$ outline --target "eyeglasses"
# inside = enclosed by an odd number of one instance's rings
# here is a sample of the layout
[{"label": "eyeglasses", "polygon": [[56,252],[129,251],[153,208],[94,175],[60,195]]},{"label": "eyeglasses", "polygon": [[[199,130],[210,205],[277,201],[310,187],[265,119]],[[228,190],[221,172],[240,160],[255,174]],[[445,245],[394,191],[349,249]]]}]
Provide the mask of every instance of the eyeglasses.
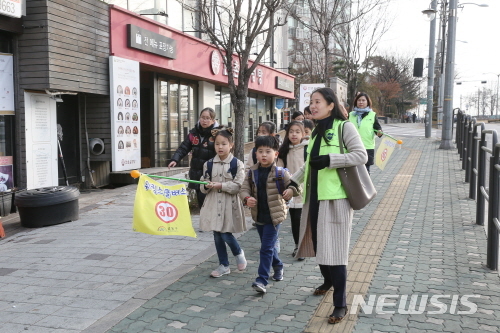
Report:
[{"label": "eyeglasses", "polygon": [[208,120],[209,121],[213,119],[210,117],[201,117],[200,120]]}]

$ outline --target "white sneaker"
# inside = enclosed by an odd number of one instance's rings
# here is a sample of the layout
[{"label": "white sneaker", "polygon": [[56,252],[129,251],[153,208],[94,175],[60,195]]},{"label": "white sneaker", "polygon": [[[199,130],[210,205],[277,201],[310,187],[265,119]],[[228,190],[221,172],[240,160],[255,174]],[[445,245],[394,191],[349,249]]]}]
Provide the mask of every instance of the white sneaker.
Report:
[{"label": "white sneaker", "polygon": [[212,272],[210,276],[216,278],[217,278],[230,273],[230,269],[229,266],[225,267],[224,265],[219,265],[219,266],[216,270],[212,271]]},{"label": "white sneaker", "polygon": [[244,252],[242,249],[240,254],[235,256],[236,257],[237,267],[239,271],[245,270],[245,269],[247,265],[247,261],[245,257]]}]

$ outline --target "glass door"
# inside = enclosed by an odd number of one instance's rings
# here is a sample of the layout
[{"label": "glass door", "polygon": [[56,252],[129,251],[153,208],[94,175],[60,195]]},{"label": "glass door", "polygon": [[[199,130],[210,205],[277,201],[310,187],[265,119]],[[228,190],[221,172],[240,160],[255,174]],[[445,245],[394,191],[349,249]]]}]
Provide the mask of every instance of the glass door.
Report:
[{"label": "glass door", "polygon": [[[160,80],[160,102],[157,122],[158,126],[156,138],[157,139],[156,150],[157,162],[156,167],[166,167],[175,152],[186,137],[190,129],[195,125],[197,118],[197,98],[196,100],[197,92],[195,83],[188,83],[171,80]],[[178,166],[188,166],[188,157],[186,156]]]}]

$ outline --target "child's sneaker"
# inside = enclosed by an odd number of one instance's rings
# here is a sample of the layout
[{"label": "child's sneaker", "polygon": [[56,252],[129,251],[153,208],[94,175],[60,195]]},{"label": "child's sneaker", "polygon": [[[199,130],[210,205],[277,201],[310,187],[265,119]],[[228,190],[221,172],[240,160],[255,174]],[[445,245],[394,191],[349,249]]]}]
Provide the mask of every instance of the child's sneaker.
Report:
[{"label": "child's sneaker", "polygon": [[211,275],[209,276],[216,278],[217,278],[230,273],[230,269],[229,266],[219,265],[219,266],[216,270],[212,271]]},{"label": "child's sneaker", "polygon": [[252,288],[256,291],[260,293],[266,293],[266,287],[261,283],[257,282],[253,282],[252,284]]},{"label": "child's sneaker", "polygon": [[243,270],[245,269],[247,265],[247,261],[245,257],[244,252],[242,249],[240,254],[235,256],[236,258],[237,266],[238,270],[242,271]]},{"label": "child's sneaker", "polygon": [[274,275],[272,277],[273,280],[276,281],[282,281],[283,279],[283,267],[273,267],[274,271]]}]

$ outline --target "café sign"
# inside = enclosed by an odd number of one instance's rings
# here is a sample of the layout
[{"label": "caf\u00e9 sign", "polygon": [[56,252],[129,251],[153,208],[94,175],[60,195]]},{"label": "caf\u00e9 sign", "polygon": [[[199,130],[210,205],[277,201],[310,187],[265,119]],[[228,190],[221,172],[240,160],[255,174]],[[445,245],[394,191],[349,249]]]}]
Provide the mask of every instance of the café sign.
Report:
[{"label": "caf\u00e9 sign", "polygon": [[176,41],[173,39],[139,27],[131,24],[127,24],[128,37],[127,44],[129,48],[132,48],[159,55],[168,58],[172,59],[176,59]]},{"label": "caf\u00e9 sign", "polygon": [[285,90],[283,91],[293,92],[294,88],[294,84],[293,81],[282,77],[276,76],[276,89]]}]

